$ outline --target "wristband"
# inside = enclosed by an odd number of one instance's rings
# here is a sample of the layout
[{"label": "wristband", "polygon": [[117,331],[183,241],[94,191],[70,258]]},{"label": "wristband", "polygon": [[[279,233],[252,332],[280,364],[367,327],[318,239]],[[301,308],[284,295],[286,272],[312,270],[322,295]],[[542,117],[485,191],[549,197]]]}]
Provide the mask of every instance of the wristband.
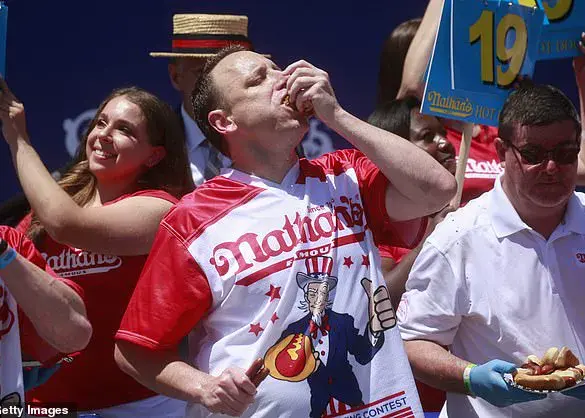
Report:
[{"label": "wristband", "polygon": [[17,254],[17,252],[11,247],[10,247],[0,255],[0,270],[4,268],[8,265],[16,258]]},{"label": "wristband", "polygon": [[471,371],[475,366],[476,368],[476,364],[471,363],[469,364],[468,364],[464,370],[463,375],[463,381],[465,388],[466,391],[468,395],[475,397],[475,396],[471,388],[471,384],[470,375]]}]

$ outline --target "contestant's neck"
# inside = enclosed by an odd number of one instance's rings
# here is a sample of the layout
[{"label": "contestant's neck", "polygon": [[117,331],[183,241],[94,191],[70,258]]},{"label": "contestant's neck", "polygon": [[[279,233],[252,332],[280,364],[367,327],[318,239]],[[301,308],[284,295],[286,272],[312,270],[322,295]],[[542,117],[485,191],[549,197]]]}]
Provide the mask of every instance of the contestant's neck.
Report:
[{"label": "contestant's neck", "polygon": [[288,155],[280,153],[269,152],[268,150],[260,150],[249,147],[248,149],[235,151],[233,154],[233,167],[238,170],[252,174],[258,177],[263,178],[276,183],[281,183],[288,172],[299,159],[293,149]]}]

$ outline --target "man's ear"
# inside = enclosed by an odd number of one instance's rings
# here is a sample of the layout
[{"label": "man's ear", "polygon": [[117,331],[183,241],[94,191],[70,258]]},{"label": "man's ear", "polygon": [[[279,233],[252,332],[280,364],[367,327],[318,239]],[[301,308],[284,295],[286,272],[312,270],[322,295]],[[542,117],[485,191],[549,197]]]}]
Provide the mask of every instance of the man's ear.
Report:
[{"label": "man's ear", "polygon": [[497,137],[495,141],[495,146],[499,160],[503,165],[505,162],[505,157],[507,148],[504,143],[504,142],[501,138]]},{"label": "man's ear", "polygon": [[208,116],[208,122],[215,130],[221,134],[225,134],[233,132],[237,129],[237,125],[233,118],[227,114],[224,110],[218,109],[210,112]]},{"label": "man's ear", "polygon": [[150,168],[151,168],[157,165],[166,155],[166,149],[162,146],[155,146],[157,147],[153,147],[152,153],[148,160],[147,159],[146,165]]},{"label": "man's ear", "polygon": [[168,72],[171,83],[176,91],[181,91],[180,86],[180,80],[181,76],[180,72],[177,67],[177,64],[175,63],[170,62],[168,65]]}]

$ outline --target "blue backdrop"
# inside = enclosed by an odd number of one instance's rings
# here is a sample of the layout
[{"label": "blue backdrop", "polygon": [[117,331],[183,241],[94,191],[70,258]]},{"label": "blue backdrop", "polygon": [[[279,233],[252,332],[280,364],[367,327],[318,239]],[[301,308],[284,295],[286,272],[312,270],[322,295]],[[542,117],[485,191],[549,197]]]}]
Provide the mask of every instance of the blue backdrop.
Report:
[{"label": "blue backdrop", "polygon": [[[112,88],[134,84],[149,89],[175,105],[179,100],[168,79],[166,58],[149,58],[148,51],[169,51],[173,14],[190,12],[246,14],[250,19],[249,34],[259,52],[270,53],[279,65],[284,66],[301,57],[328,71],[340,103],[351,112],[365,119],[373,109],[376,91],[379,53],[384,39],[398,23],[423,14],[427,2],[423,0],[400,2],[393,0],[364,2],[335,0],[284,2],[280,1],[204,0],[195,1],[179,0],[140,1],[134,0],[92,2],[67,0],[53,2],[18,0],[8,0],[9,12],[6,73],[10,87],[25,105],[30,136],[49,170],[56,170],[68,160],[67,139],[71,145],[91,113]],[[537,64],[535,80],[557,85],[569,94],[576,103],[577,98],[570,60],[541,62]],[[0,143],[0,202],[20,191],[5,142]],[[332,134],[321,124],[315,131],[317,136]],[[335,146],[344,146],[334,138]]]}]

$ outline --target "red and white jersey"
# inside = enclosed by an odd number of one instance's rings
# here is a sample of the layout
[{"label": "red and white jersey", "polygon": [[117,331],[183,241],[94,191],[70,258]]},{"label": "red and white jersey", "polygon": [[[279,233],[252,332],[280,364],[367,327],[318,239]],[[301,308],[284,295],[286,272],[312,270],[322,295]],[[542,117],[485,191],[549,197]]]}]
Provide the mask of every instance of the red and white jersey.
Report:
[{"label": "red and white jersey", "polygon": [[[411,371],[394,320],[380,318],[373,312],[391,309],[380,270],[379,256],[374,241],[375,235],[386,234],[383,241],[402,246],[413,246],[424,232],[425,223],[418,220],[397,224],[390,221],[385,209],[385,196],[388,180],[363,154],[355,150],[343,150],[309,161],[303,159],[293,167],[279,184],[231,169],[202,185],[173,208],[162,222],[149,257],[116,337],[154,350],[176,347],[181,338],[191,332],[190,344],[193,366],[215,376],[232,365],[246,370],[256,358],[262,357],[271,374],[259,386],[255,401],[243,415],[247,417],[346,417],[382,415],[408,417],[423,416]],[[187,417],[208,417],[214,415],[201,405],[193,404],[187,407]]]},{"label": "red and white jersey", "polygon": [[[465,175],[462,198],[461,202],[463,207],[469,201],[478,197],[485,192],[491,190],[494,186],[494,181],[503,170],[496,151],[494,142],[498,135],[498,128],[481,125],[478,135],[474,136],[471,142]],[[458,157],[462,138],[462,133],[458,131],[446,126],[447,138],[454,146]]]}]

